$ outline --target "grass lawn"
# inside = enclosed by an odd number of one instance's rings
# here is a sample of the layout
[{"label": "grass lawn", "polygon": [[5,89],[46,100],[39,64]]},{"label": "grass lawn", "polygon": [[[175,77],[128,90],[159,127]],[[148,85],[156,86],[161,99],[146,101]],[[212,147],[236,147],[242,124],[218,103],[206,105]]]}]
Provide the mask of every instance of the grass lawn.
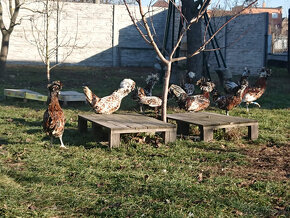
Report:
[{"label": "grass lawn", "polygon": [[[59,150],[59,140],[54,141],[55,147],[49,147],[49,139],[42,131],[41,120],[46,107],[43,103],[34,101],[25,102],[15,99],[4,100],[3,88],[26,88],[46,94],[46,83],[44,70],[39,67],[10,66],[8,69],[9,75],[0,82],[0,217],[76,217],[80,216],[111,217],[230,217],[238,216],[253,217],[290,217],[290,211],[290,141],[290,110],[290,77],[285,69],[273,68],[273,76],[269,78],[267,91],[258,101],[263,108],[252,106],[247,114],[244,105],[231,111],[230,115],[246,117],[259,120],[259,138],[254,141],[247,141],[245,129],[235,129],[227,133],[219,131],[215,134],[213,141],[207,143],[195,141],[188,138],[179,139],[174,143],[166,145],[160,143],[159,138],[144,134],[123,136],[121,148],[109,150],[106,143],[97,143],[90,132],[80,135],[77,130],[77,113],[92,111],[87,104],[73,104],[63,108],[67,120],[63,140],[69,150]],[[139,86],[143,86],[145,78],[151,69],[141,68],[81,68],[63,67],[52,72],[52,79],[64,81],[64,90],[82,91],[82,85],[87,85],[99,96],[110,94],[123,78],[133,78]],[[120,112],[137,110],[136,103],[128,96],[123,100]],[[160,96],[162,88],[160,83],[153,92]],[[169,112],[175,111],[174,103],[169,101]],[[207,111],[225,113],[211,106]],[[253,81],[257,78],[249,77]]]}]

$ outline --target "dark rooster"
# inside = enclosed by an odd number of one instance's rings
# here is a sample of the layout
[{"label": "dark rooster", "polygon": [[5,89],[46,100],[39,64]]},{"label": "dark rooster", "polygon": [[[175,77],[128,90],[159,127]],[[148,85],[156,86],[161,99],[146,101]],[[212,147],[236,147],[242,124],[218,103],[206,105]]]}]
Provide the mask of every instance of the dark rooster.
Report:
[{"label": "dark rooster", "polygon": [[188,95],[190,96],[194,94],[195,91],[194,80],[196,78],[196,74],[193,72],[188,72],[186,75],[185,79],[184,84],[182,84],[183,89],[184,89],[187,94]]},{"label": "dark rooster", "polygon": [[249,87],[245,90],[245,94],[242,100],[242,102],[246,102],[247,111],[249,111],[249,107],[248,109],[249,104],[254,104],[260,107],[260,104],[256,103],[258,102],[254,102],[261,97],[265,91],[266,90],[266,86],[267,78],[272,75],[271,69],[262,68],[260,72],[259,78],[254,85]]},{"label": "dark rooster", "polygon": [[209,94],[214,88],[215,84],[211,82],[206,80],[205,78],[201,78],[201,79],[197,81],[196,85],[198,85],[202,91],[203,93],[198,95],[190,96],[188,96],[186,92],[180,87],[176,85],[172,84],[169,88],[169,92],[172,96],[173,94],[177,100],[179,107],[184,109],[187,111],[192,111],[196,112],[205,109],[210,105]]},{"label": "dark rooster", "polygon": [[237,82],[239,83],[236,83],[231,80],[226,80],[224,83],[224,90],[226,94],[233,94],[237,93],[237,92],[240,88],[241,82],[249,77],[250,73],[250,72],[247,68],[246,66],[244,70],[244,71],[241,76],[240,81]]},{"label": "dark rooster", "polygon": [[247,79],[243,79],[241,82],[240,88],[238,90],[235,94],[231,94],[225,95],[224,96],[220,95],[216,89],[213,92],[213,100],[217,107],[223,110],[226,110],[226,115],[229,115],[229,111],[231,110],[242,102],[242,99],[245,93],[246,88],[248,87],[248,83]]},{"label": "dark rooster", "polygon": [[146,96],[152,96],[152,91],[155,85],[159,80],[158,74],[155,74],[151,73],[146,79],[146,86],[144,87],[144,91]]},{"label": "dark rooster", "polygon": [[100,98],[93,93],[87,86],[84,86],[83,89],[86,99],[95,112],[99,114],[111,114],[119,109],[121,104],[122,99],[126,96],[133,90],[135,89],[135,83],[133,80],[129,79],[124,79],[120,84],[120,88],[112,93],[111,95],[101,98]]},{"label": "dark rooster", "polygon": [[52,145],[53,141],[53,137],[59,138],[61,143],[60,148],[66,148],[63,143],[62,138],[64,130],[65,122],[65,117],[61,107],[60,106],[58,98],[60,91],[62,88],[63,84],[59,81],[55,81],[50,84],[48,84],[47,88],[49,89],[50,95],[49,93],[48,104],[48,108],[45,112],[43,116],[43,128],[44,130],[51,138],[50,144]]},{"label": "dark rooster", "polygon": [[156,115],[157,117],[158,110],[162,104],[162,100],[158,97],[154,96],[146,96],[145,92],[143,88],[138,87],[134,94],[133,95],[133,99],[138,101],[138,102],[140,105],[140,111],[143,112],[143,106],[148,106],[155,109]]}]

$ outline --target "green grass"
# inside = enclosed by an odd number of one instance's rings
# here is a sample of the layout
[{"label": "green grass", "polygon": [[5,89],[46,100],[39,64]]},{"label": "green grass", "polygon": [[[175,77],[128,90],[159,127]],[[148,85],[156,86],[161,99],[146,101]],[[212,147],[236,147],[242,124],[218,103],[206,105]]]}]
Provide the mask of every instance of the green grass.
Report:
[{"label": "green grass", "polygon": [[[284,69],[274,69],[273,75],[269,80],[267,91],[259,101],[263,108],[251,107],[249,115],[242,106],[231,111],[231,115],[240,116],[259,120],[259,138],[255,141],[249,141],[245,138],[246,134],[245,129],[234,130],[229,133],[217,132],[213,141],[208,143],[193,141],[189,139],[180,139],[168,145],[157,144],[154,137],[142,134],[138,136],[126,135],[121,138],[123,142],[121,148],[110,150],[105,143],[96,143],[90,131],[84,135],[77,132],[77,113],[91,111],[87,105],[74,104],[64,108],[67,121],[64,136],[64,143],[70,148],[66,150],[59,150],[59,141],[55,140],[55,146],[50,148],[48,138],[42,131],[41,122],[46,106],[39,102],[30,101],[27,103],[14,99],[3,100],[3,88],[26,88],[46,94],[45,72],[39,67],[22,67],[12,66],[8,68],[10,75],[0,84],[1,106],[0,115],[0,217],[76,217],[80,216],[111,217],[230,217],[238,216],[253,217],[289,217],[290,211],[289,187],[290,163],[289,135],[290,99],[289,75]],[[81,85],[87,85],[101,96],[111,93],[123,78],[129,77],[135,80],[139,86],[144,86],[144,79],[151,69],[129,68],[80,68],[64,67],[52,73],[52,78],[64,81],[64,90],[81,90]],[[136,110],[135,103],[127,96],[122,105],[121,112],[125,110]],[[149,143],[138,143],[138,138],[145,138]],[[224,113],[212,106],[208,111]],[[162,88],[159,84],[155,92],[160,95]],[[175,110],[171,100],[169,113]]]}]

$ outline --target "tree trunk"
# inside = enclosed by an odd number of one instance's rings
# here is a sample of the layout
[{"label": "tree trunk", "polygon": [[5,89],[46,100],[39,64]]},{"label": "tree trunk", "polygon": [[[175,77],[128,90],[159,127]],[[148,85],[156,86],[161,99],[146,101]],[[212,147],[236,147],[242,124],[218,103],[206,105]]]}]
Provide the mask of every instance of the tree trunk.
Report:
[{"label": "tree trunk", "polygon": [[[194,53],[197,49],[199,49],[202,43],[201,34],[201,23],[199,22],[197,23],[193,23],[190,28],[187,32],[187,54],[190,55]],[[182,0],[182,12],[184,15],[188,23],[194,18],[198,16],[199,10],[198,8],[203,4],[202,0],[195,1],[191,0]],[[187,70],[190,71],[197,73],[197,77],[199,77],[202,71],[202,56],[203,55],[199,54],[187,59]]]},{"label": "tree trunk", "polygon": [[46,62],[46,66],[47,78],[48,83],[50,83],[50,63],[49,58]]},{"label": "tree trunk", "polygon": [[165,122],[167,122],[167,104],[168,92],[170,76],[172,64],[171,60],[167,65],[167,71],[165,72],[164,81],[163,89],[162,104],[162,120]]},{"label": "tree trunk", "polygon": [[[187,32],[187,54],[190,55],[192,54],[199,49],[202,44],[201,29],[201,22],[199,21],[198,23],[194,23],[192,24],[190,29]],[[202,53],[200,53],[188,59],[187,60],[187,70],[196,73],[198,79],[201,76],[202,72],[202,66],[203,60]]]},{"label": "tree trunk", "polygon": [[0,56],[0,77],[3,77],[5,74],[6,67],[7,55],[8,57],[9,42],[10,34],[7,32],[2,34],[2,40]]}]

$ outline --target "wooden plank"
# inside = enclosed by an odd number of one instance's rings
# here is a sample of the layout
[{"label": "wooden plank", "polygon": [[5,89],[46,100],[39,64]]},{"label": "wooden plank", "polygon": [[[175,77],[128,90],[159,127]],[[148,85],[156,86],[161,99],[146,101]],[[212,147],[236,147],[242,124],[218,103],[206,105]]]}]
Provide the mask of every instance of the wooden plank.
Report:
[{"label": "wooden plank", "polygon": [[213,140],[213,129],[211,128],[209,128],[201,126],[199,127],[200,131],[201,135],[200,134],[201,140],[202,140],[206,142]]}]

